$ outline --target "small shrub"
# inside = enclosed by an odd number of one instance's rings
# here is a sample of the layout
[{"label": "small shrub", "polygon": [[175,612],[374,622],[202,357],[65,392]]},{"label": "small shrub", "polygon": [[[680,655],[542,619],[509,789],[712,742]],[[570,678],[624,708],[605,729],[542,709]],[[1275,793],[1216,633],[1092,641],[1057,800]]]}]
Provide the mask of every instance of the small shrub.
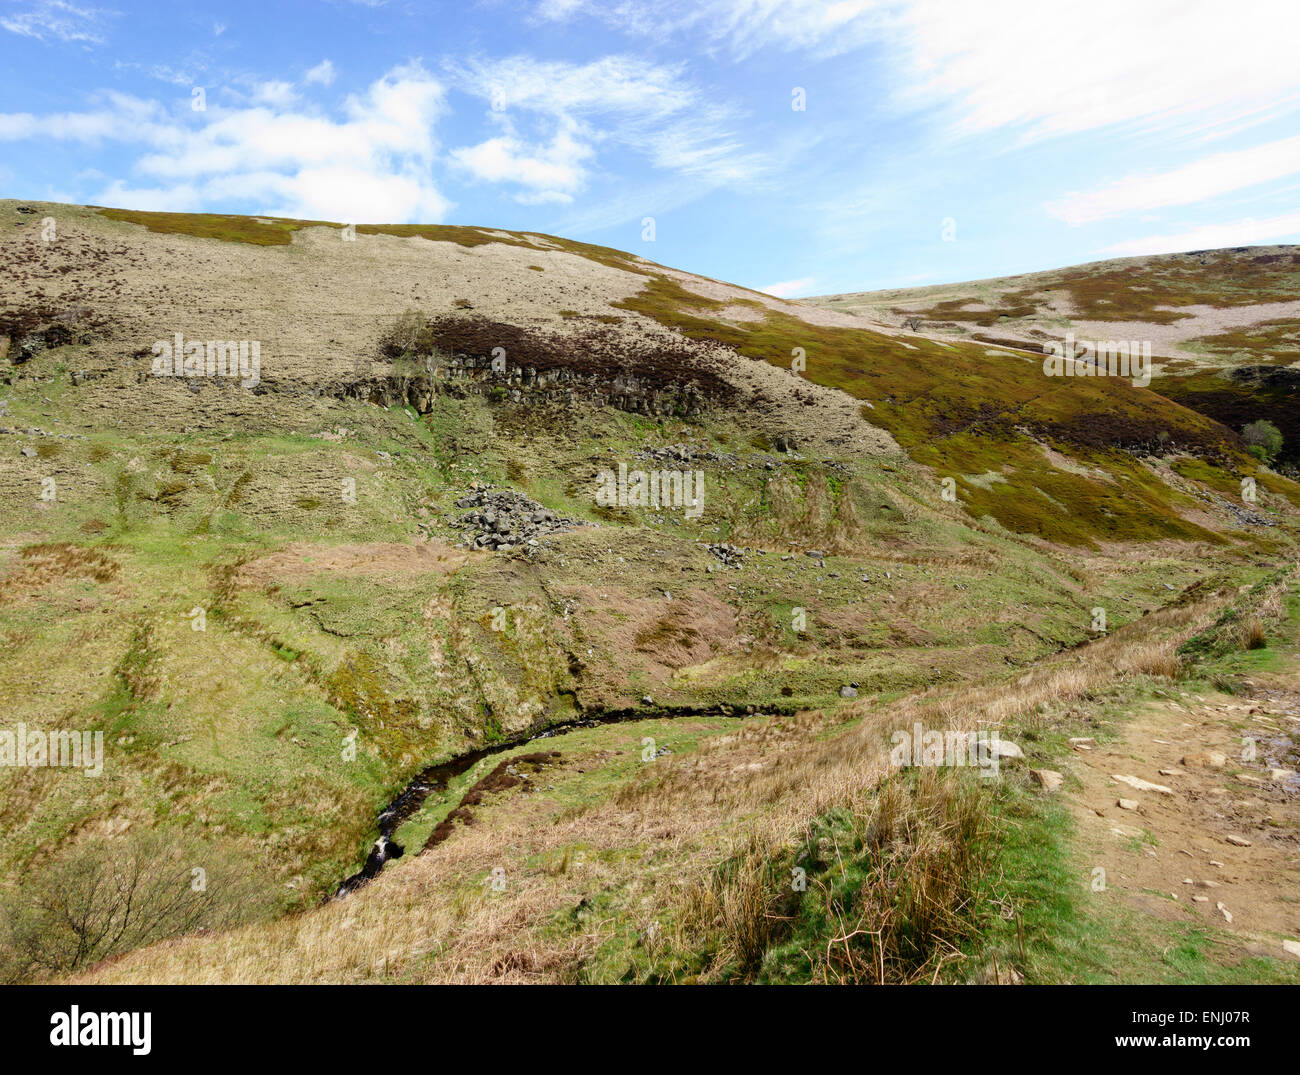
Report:
[{"label": "small shrub", "polygon": [[1246,425],[1241,432],[1251,454],[1262,462],[1271,462],[1283,448],[1283,438],[1281,432],[1272,422],[1260,419]]},{"label": "small shrub", "polygon": [[428,318],[422,312],[409,307],[391,323],[381,334],[379,342],[381,354],[392,361],[404,357],[430,355],[434,350],[433,339]]}]

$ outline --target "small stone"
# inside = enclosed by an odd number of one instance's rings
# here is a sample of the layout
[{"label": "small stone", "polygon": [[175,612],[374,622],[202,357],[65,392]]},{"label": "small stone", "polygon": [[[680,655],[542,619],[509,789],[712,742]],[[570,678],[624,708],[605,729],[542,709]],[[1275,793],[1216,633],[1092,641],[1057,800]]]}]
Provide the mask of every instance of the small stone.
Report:
[{"label": "small stone", "polygon": [[1233,916],[1222,901],[1216,903],[1217,909],[1221,912],[1228,924],[1233,922]]},{"label": "small stone", "polygon": [[1216,769],[1223,768],[1228,761],[1225,754],[1215,751],[1209,751],[1200,753],[1185,755],[1179,763],[1183,766],[1189,768],[1211,768]]},{"label": "small stone", "polygon": [[1209,897],[1202,895],[1193,895],[1192,898],[1193,901],[1199,903],[1209,903]]},{"label": "small stone", "polygon": [[1243,837],[1233,834],[1226,836],[1226,841],[1230,844],[1240,847],[1248,847],[1253,846],[1251,842]]},{"label": "small stone", "polygon": [[849,699],[856,698],[858,694],[857,690],[851,686],[845,685],[840,688],[839,694],[841,698]]},{"label": "small stone", "polygon": [[1043,769],[1029,769],[1030,775],[1048,793],[1058,790],[1063,784],[1064,777],[1060,772]]},{"label": "small stone", "polygon": [[1122,798],[1117,800],[1116,805],[1122,809],[1132,811],[1138,810],[1140,804],[1136,801]]},{"label": "small stone", "polygon": [[1140,791],[1146,791],[1169,795],[1174,794],[1172,789],[1165,786],[1153,783],[1130,775],[1112,774],[1113,779]]},{"label": "small stone", "polygon": [[1286,939],[1281,942],[1283,949],[1287,952],[1295,956],[1300,957],[1300,941],[1290,939]]},{"label": "small stone", "polygon": [[1096,744],[1095,738],[1090,737],[1073,737],[1068,740],[1069,745],[1073,748],[1079,750],[1091,750]]}]

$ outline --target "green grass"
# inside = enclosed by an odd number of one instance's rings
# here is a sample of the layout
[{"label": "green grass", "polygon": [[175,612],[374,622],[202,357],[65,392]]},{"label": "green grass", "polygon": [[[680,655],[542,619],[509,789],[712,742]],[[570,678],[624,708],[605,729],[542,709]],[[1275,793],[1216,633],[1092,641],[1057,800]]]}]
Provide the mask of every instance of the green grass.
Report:
[{"label": "green grass", "polygon": [[1258,325],[1234,329],[1190,340],[1183,346],[1219,358],[1228,358],[1239,362],[1245,360],[1252,364],[1269,364],[1286,365],[1300,360],[1300,333],[1293,319],[1263,321]]},{"label": "green grass", "polygon": [[196,214],[161,212],[107,208],[100,208],[97,212],[109,219],[140,225],[155,233],[177,234],[257,245],[286,245],[290,243],[292,232],[303,227],[321,226],[339,228],[343,225],[328,222],[287,218],[259,217],[224,214]]},{"label": "green grass", "polygon": [[[872,403],[863,416],[888,430],[916,460],[957,481],[963,507],[977,518],[989,516],[1009,530],[1068,545],[1089,546],[1099,540],[1220,539],[1179,514],[1191,504],[1119,447],[1149,445],[1182,450],[1220,463],[1246,458],[1232,434],[1205,417],[1118,378],[1046,378],[1038,361],[1007,353],[990,355],[984,346],[911,339],[909,350],[890,337],[869,330],[816,326],[787,314],[767,311],[761,320],[733,324],[716,318],[725,303],[697,296],[673,281],[653,276],[640,293],[614,305],[648,316],[694,339],[718,342],[789,371],[794,356],[805,355],[807,379]],[[1055,467],[1031,436],[1063,450],[1073,462],[1100,471],[1096,479]],[[1005,482],[987,482],[989,474],[1003,475]]]}]

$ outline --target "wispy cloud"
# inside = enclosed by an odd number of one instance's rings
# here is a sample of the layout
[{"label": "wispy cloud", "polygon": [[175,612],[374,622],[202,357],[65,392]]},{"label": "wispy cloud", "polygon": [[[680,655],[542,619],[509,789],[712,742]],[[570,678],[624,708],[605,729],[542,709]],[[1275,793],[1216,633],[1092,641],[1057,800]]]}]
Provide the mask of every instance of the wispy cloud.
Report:
[{"label": "wispy cloud", "polygon": [[850,51],[877,37],[883,22],[889,17],[890,9],[899,6],[894,0],[624,0],[618,4],[602,0],[541,0],[534,12],[540,21],[565,21],[581,17],[595,19],[630,36],[660,39],[689,36],[693,41],[724,51],[738,60],[765,48],[812,51],[824,56]]},{"label": "wispy cloud", "polygon": [[634,57],[616,55],[581,64],[537,60],[531,56],[518,55],[491,61],[479,58],[447,65],[453,85],[488,102],[501,119],[523,113],[546,119],[552,126],[545,136],[552,146],[548,152],[537,139],[526,146],[513,119],[512,151],[558,162],[555,143],[561,139],[575,176],[568,189],[580,185],[584,161],[594,159],[597,144],[621,145],[646,157],[655,167],[697,180],[705,187],[755,179],[771,165],[763,153],[748,149],[738,131],[737,111],[691,83],[679,65],[660,65]]},{"label": "wispy cloud", "polygon": [[37,0],[37,2],[25,5],[16,13],[0,16],[0,26],[13,33],[43,41],[54,40],[92,44],[104,43],[102,22],[116,13],[101,9],[80,7],[62,0]]},{"label": "wispy cloud", "polygon": [[971,133],[1012,126],[1035,138],[1126,125],[1146,124],[1149,132],[1233,121],[1274,106],[1295,89],[1293,44],[1300,32],[1300,6],[1250,0],[1236,2],[1229,17],[1220,3],[1183,0],[1092,0],[1087,4],[1002,0],[992,12],[986,4],[950,4],[940,0],[909,0],[896,5],[890,28],[905,57],[910,101],[946,104],[959,131]]},{"label": "wispy cloud", "polygon": [[1116,243],[1104,248],[1104,253],[1120,256],[1171,253],[1244,245],[1254,245],[1283,242],[1300,238],[1300,211],[1260,220],[1249,218],[1226,223],[1203,226],[1172,234],[1155,235]]},{"label": "wispy cloud", "polygon": [[327,86],[333,82],[336,72],[333,64],[329,59],[325,59],[306,72],[303,80],[305,84],[316,84]]},{"label": "wispy cloud", "polygon": [[1241,150],[1216,154],[1161,173],[1132,176],[1090,191],[1070,193],[1045,207],[1050,214],[1074,226],[1126,213],[1148,211],[1170,206],[1195,204],[1232,191],[1300,173],[1300,135]]},{"label": "wispy cloud", "polygon": [[1236,0],[1228,16],[1218,0],[1097,0],[1045,3],[1040,0],[1000,0],[996,5],[935,0],[621,0],[545,0],[533,10],[540,20],[596,19],[632,37],[686,42],[742,59],[762,50],[800,52],[819,58],[870,48],[896,87],[895,101],[910,109],[938,109],[956,132],[971,134],[1009,127],[1039,137],[1145,123],[1153,130],[1239,124],[1291,97],[1295,108],[1294,44],[1300,37],[1300,5],[1272,0]]},{"label": "wispy cloud", "polygon": [[524,196],[524,204],[571,201],[573,192],[582,186],[584,175],[583,162],[595,152],[580,136],[576,125],[570,123],[558,130],[549,144],[532,148],[511,134],[491,138],[475,145],[456,149],[451,154],[452,159],[477,179],[487,182],[510,183],[532,189],[532,194]]},{"label": "wispy cloud", "polygon": [[812,277],[806,277],[772,284],[759,289],[763,292],[779,298],[789,298],[799,295],[811,293],[816,279]]}]

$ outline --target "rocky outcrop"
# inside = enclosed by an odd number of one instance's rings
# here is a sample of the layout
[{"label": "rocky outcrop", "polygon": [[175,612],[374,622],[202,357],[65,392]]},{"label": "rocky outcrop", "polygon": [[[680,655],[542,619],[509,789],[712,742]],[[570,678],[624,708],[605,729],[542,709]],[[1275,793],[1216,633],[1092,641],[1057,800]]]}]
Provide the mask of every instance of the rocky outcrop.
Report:
[{"label": "rocky outcrop", "polygon": [[[692,380],[658,385],[632,373],[616,372],[608,374],[557,367],[542,370],[529,366],[494,369],[490,357],[455,355],[437,362],[424,371],[413,375],[393,368],[321,389],[320,393],[335,398],[359,399],[382,406],[409,406],[418,413],[428,413],[437,394],[462,398],[476,394],[495,401],[525,404],[543,401],[569,403],[586,402],[650,416],[698,417],[711,402]],[[273,391],[275,382],[263,381]]]}]

